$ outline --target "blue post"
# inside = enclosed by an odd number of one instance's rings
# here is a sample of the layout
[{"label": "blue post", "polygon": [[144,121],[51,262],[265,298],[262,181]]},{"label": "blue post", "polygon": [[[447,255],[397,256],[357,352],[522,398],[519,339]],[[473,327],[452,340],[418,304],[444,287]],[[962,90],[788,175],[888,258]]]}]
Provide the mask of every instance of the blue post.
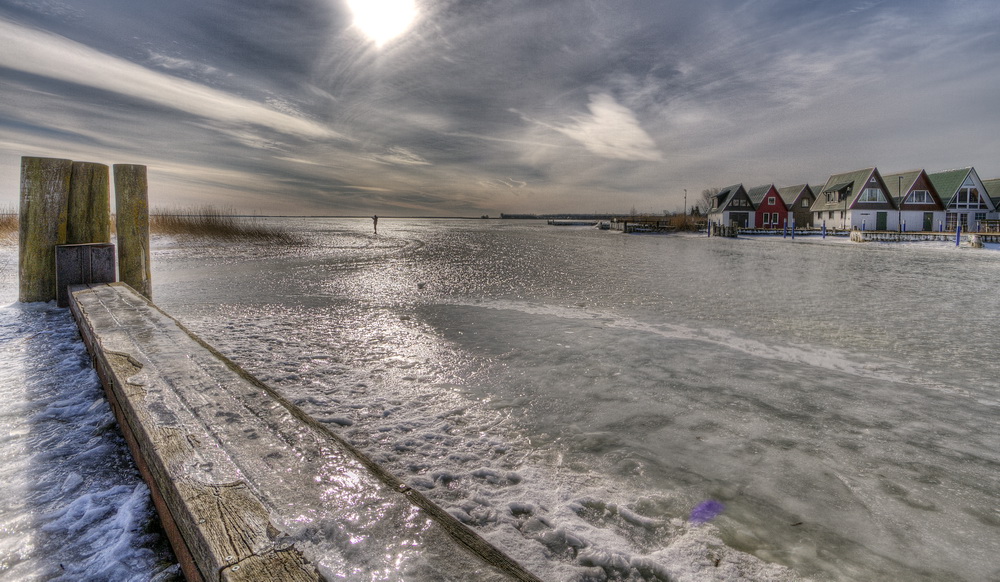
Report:
[{"label": "blue post", "polygon": [[791,237],[794,241],[795,235],[795,222],[793,217],[792,221],[791,230]]},{"label": "blue post", "polygon": [[955,242],[956,246],[960,246],[961,229],[961,225],[957,223],[956,228],[956,238]]},{"label": "blue post", "polygon": [[939,232],[943,232],[943,223],[940,219],[939,222]]},{"label": "blue post", "polygon": [[866,221],[863,221],[862,224],[862,231],[863,233],[866,229]]},{"label": "blue post", "polygon": [[824,220],[822,224],[822,238],[825,239],[826,237],[827,232],[826,221]]},{"label": "blue post", "polygon": [[906,232],[906,225],[905,221],[902,222],[902,226],[901,228],[902,232]]},{"label": "blue post", "polygon": [[783,238],[787,238],[788,230],[787,220],[783,225]]}]

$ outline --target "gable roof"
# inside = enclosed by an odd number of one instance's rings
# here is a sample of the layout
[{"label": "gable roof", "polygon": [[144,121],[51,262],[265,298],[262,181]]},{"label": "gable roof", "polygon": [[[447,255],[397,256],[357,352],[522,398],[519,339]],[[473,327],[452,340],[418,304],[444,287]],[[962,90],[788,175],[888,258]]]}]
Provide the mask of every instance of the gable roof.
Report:
[{"label": "gable roof", "polygon": [[709,213],[718,213],[723,211],[733,199],[741,192],[745,192],[741,183],[735,185],[729,186],[720,190],[715,196],[718,201],[716,208],[711,209]]},{"label": "gable roof", "polygon": [[837,196],[831,201],[827,202],[825,194],[845,192],[849,200],[854,198],[863,188],[871,177],[876,171],[876,167],[871,167],[860,170],[833,175],[827,180],[826,185],[816,193],[816,200],[810,209],[811,211],[844,210],[849,207],[850,202],[846,203]]},{"label": "gable roof", "polygon": [[968,176],[971,172],[973,168],[971,167],[949,170],[932,174],[929,174],[929,178],[942,199],[944,206],[948,206]]},{"label": "gable roof", "polygon": [[747,194],[755,208],[761,204],[767,194],[774,186],[772,183],[767,185],[757,186],[747,190]]},{"label": "gable roof", "polygon": [[898,207],[903,204],[905,198],[911,191],[920,177],[923,176],[928,187],[931,198],[935,201],[934,203],[944,208],[944,204],[939,195],[934,184],[924,170],[920,169],[883,176],[883,180],[890,194]]},{"label": "gable roof", "polygon": [[801,184],[797,185],[778,188],[778,192],[782,199],[786,204],[789,209],[798,201],[803,193],[807,190],[811,196],[815,196],[815,195],[811,187],[807,184]]},{"label": "gable roof", "polygon": [[994,206],[1000,207],[1000,178],[994,178],[996,179],[985,180],[982,182],[987,191],[988,194],[994,202]]},{"label": "gable roof", "polygon": [[909,192],[922,172],[922,170],[911,170],[904,172],[891,174],[882,176],[889,193],[898,204],[904,195]]}]

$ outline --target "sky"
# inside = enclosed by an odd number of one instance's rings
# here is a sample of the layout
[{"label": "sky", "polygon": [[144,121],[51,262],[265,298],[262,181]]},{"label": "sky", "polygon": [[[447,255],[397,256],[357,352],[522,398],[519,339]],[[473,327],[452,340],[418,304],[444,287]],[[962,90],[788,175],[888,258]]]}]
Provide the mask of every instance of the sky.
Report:
[{"label": "sky", "polygon": [[1000,4],[993,0],[784,1],[780,0],[0,0],[0,207],[17,207],[21,155],[148,165],[150,206],[165,209],[212,205],[247,213],[293,215],[473,216],[509,213],[679,211],[699,203],[701,190],[733,184],[822,185],[830,175],[876,165],[883,174],[924,167],[930,172],[974,165],[982,179],[1000,177]]}]

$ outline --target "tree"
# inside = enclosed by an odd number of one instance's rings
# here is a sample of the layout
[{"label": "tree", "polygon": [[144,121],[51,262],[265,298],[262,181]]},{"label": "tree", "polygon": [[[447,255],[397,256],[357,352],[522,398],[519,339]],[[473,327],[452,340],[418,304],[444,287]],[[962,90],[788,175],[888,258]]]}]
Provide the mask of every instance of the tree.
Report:
[{"label": "tree", "polygon": [[701,191],[701,197],[707,209],[712,209],[712,201],[715,196],[718,195],[721,189],[719,188],[707,188]]}]

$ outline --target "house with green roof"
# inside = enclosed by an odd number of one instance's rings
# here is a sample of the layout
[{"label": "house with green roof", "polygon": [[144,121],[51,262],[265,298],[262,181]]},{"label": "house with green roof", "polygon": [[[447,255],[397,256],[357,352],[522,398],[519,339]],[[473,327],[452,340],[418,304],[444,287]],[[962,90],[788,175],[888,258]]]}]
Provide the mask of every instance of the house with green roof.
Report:
[{"label": "house with green roof", "polygon": [[897,230],[899,223],[898,209],[888,189],[877,168],[871,167],[855,171],[832,175],[818,193],[810,209],[813,219],[813,226],[825,225],[829,228],[879,230]]},{"label": "house with green roof", "polygon": [[996,178],[994,179],[984,180],[983,184],[994,205],[994,207],[1000,210],[1000,178]]},{"label": "house with green roof", "polygon": [[928,231],[943,230],[945,215],[944,205],[933,184],[924,170],[920,169],[883,176],[884,181],[898,209],[900,230],[905,231]]},{"label": "house with green roof", "polygon": [[711,206],[708,210],[707,217],[710,222],[717,225],[729,227],[735,226],[745,228],[754,224],[754,206],[741,183],[721,189],[711,200]]},{"label": "house with green roof", "polygon": [[945,230],[955,230],[958,226],[964,231],[978,231],[981,222],[997,218],[997,205],[991,197],[973,167],[957,169],[929,174],[930,179],[940,196],[945,208]]},{"label": "house with green roof", "polygon": [[760,229],[783,229],[787,223],[788,217],[787,207],[778,190],[773,184],[750,188],[747,192],[755,211],[754,227]]},{"label": "house with green roof", "polygon": [[778,192],[782,199],[785,201],[789,217],[792,226],[801,228],[812,226],[812,216],[810,209],[816,198],[814,191],[807,183],[798,185],[779,188]]},{"label": "house with green roof", "polygon": [[983,184],[994,206],[998,212],[996,215],[988,216],[987,223],[984,230],[993,231],[1000,231],[1000,178],[994,179],[984,180]]}]

